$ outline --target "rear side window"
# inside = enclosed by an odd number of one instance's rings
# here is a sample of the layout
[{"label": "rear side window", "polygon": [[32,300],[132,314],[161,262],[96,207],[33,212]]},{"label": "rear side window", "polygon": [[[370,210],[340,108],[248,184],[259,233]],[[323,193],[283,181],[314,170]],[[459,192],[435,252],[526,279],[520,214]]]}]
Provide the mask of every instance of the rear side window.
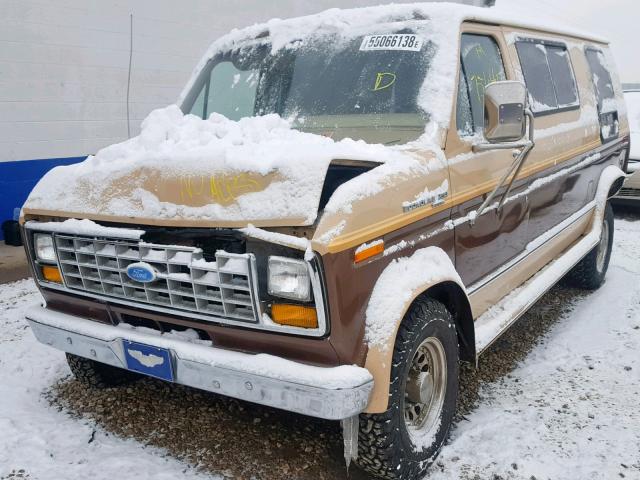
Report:
[{"label": "rear side window", "polygon": [[484,89],[489,84],[506,79],[503,61],[498,45],[492,37],[484,35],[468,34],[463,34],[461,41],[461,66],[457,105],[456,120],[458,132],[462,136],[472,135],[483,130],[484,125]]},{"label": "rear side window", "polygon": [[615,99],[615,93],[611,76],[607,66],[606,60],[602,51],[590,48],[586,50],[586,55],[592,75],[593,82],[597,98],[599,111],[603,113],[609,112],[617,110]]},{"label": "rear side window", "polygon": [[525,81],[530,97],[532,111],[537,114],[552,113],[577,107],[579,103],[577,87],[568,52],[564,45],[554,44],[531,40],[526,40],[515,43],[518,53]]},{"label": "rear side window", "polygon": [[594,48],[586,48],[585,53],[591,71],[593,84],[596,96],[601,132],[601,138],[603,143],[616,139],[619,135],[619,125],[617,107],[617,102],[615,96],[615,92],[611,75],[607,66],[607,62],[603,52]]}]

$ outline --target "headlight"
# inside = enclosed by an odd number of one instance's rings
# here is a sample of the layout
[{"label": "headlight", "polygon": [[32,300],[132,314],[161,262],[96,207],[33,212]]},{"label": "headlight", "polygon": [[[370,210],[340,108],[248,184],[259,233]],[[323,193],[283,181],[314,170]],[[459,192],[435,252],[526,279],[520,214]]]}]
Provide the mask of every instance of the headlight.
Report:
[{"label": "headlight", "polygon": [[311,289],[309,273],[306,262],[299,260],[276,256],[270,256],[268,260],[268,291],[270,295],[302,301],[309,301],[311,298]]},{"label": "headlight", "polygon": [[56,256],[53,244],[53,239],[51,235],[47,234],[34,234],[34,247],[37,260],[47,262],[56,262]]}]

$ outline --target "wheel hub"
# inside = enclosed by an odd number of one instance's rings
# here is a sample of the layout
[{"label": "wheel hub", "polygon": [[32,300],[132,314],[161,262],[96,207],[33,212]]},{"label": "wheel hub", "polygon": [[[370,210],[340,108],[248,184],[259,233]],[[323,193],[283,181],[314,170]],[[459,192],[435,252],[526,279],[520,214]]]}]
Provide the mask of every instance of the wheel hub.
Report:
[{"label": "wheel hub", "polygon": [[423,341],[416,351],[406,378],[405,387],[404,412],[405,423],[410,436],[417,440],[433,430],[438,428],[446,391],[447,377],[446,352],[440,340],[434,337],[429,337]]},{"label": "wheel hub", "polygon": [[409,400],[414,403],[429,403],[433,394],[433,380],[431,374],[428,372],[419,372],[421,373],[411,375],[408,380],[406,388],[407,395]]}]

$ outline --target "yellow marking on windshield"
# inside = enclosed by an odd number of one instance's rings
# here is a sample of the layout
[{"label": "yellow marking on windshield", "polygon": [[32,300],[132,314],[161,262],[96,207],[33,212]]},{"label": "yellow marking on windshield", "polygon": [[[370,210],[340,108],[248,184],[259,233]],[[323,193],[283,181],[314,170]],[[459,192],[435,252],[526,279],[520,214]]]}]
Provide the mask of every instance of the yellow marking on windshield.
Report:
[{"label": "yellow marking on windshield", "polygon": [[373,90],[371,91],[378,91],[383,90],[390,87],[395,83],[396,79],[396,75],[393,73],[385,72],[377,73],[377,74]]}]

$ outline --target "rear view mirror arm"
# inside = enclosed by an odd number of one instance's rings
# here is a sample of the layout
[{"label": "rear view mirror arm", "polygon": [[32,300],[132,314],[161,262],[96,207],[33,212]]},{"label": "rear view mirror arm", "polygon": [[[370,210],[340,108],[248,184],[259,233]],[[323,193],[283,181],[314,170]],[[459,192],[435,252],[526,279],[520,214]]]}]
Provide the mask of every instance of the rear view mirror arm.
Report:
[{"label": "rear view mirror arm", "polygon": [[476,211],[475,218],[470,222],[473,224],[476,218],[482,215],[497,195],[498,191],[511,176],[508,186],[499,203],[498,208],[503,206],[512,188],[514,182],[521,170],[530,152],[533,148],[535,144],[534,139],[534,116],[530,109],[526,108],[524,112],[528,120],[528,139],[525,141],[497,144],[485,143],[473,146],[473,151],[476,152],[493,150],[514,149],[520,149],[514,161],[508,170],[503,176],[494,189]]},{"label": "rear view mirror arm", "polygon": [[530,109],[526,108],[524,113],[528,120],[528,139],[527,144],[523,147],[516,160],[517,168],[511,179],[507,188],[500,201],[498,208],[499,209],[503,206],[511,191],[514,182],[520,173],[521,170],[527,159],[530,152],[535,147],[534,134],[534,116]]}]

